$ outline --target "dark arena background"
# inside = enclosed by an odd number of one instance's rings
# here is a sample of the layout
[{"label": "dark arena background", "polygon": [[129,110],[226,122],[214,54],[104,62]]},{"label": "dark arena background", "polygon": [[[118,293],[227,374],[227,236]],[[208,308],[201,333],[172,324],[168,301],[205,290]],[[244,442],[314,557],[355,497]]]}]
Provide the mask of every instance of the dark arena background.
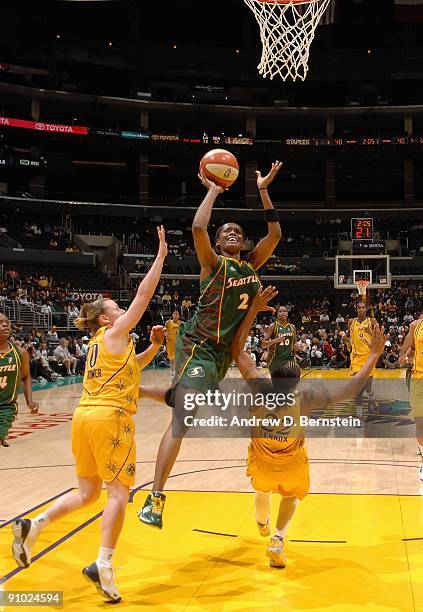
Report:
[{"label": "dark arena background", "polygon": [[[29,569],[17,565],[11,550],[16,521],[35,518],[79,487],[71,441],[71,426],[90,363],[90,333],[75,326],[83,305],[105,297],[128,309],[158,252],[157,226],[164,225],[168,250],[159,282],[130,337],[137,355],[149,350],[151,328],[173,319],[175,310],[184,326],[201,311],[200,266],[193,239],[193,219],[207,191],[198,176],[199,160],[211,149],[228,149],[239,161],[239,176],[230,188],[217,196],[207,228],[212,243],[221,224],[239,223],[245,232],[241,255],[244,260],[268,231],[255,172],[267,175],[276,159],[283,163],[268,189],[283,235],[258,273],[263,287],[274,286],[279,293],[269,305],[286,307],[289,321],[295,328],[290,359],[301,367],[301,383],[313,390],[353,384],[354,322],[363,299],[366,319],[385,327],[371,392],[314,407],[312,417],[354,417],[359,423],[340,432],[337,427],[305,430],[311,488],[284,532],[277,507],[282,496],[273,488],[269,538],[261,538],[257,488],[246,474],[249,438],[238,431],[191,431],[184,441],[165,487],[167,497],[162,530],[144,524],[136,517],[153,485],[158,446],[172,415],[172,408],[141,393],[135,421],[136,473],[114,562],[122,609],[169,611],[401,611],[423,611],[423,495],[422,438],[423,396],[411,403],[405,377],[423,378],[423,340],[418,320],[423,308],[423,0],[329,0],[310,47],[309,70],[305,79],[262,78],[257,68],[262,51],[259,27],[250,8],[241,0],[53,1],[1,3],[0,71],[0,321],[10,320],[10,341],[28,358],[33,397],[40,410],[33,414],[20,393],[19,409],[0,446],[0,609],[48,605],[69,610],[98,610],[105,601],[80,572],[96,558],[107,492],[39,532]],[[262,377],[268,377],[268,338],[277,313],[259,312],[244,344]],[[174,365],[166,339],[141,375],[141,385],[169,388]],[[0,358],[0,435],[8,367],[7,347]],[[234,358],[225,385],[243,385]],[[271,558],[282,532],[285,569]],[[299,469],[280,468],[281,479],[301,479]],[[203,376],[201,361],[186,371]],[[231,320],[230,304],[218,314]],[[0,328],[0,348],[8,346],[6,337]],[[359,282],[369,282],[363,297]],[[300,495],[282,494],[284,502]]]}]

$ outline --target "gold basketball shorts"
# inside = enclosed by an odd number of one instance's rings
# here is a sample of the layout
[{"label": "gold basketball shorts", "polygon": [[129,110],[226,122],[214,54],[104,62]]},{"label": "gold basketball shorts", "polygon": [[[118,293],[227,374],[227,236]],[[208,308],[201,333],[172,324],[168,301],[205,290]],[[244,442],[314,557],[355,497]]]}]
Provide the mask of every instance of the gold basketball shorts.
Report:
[{"label": "gold basketball shorts", "polygon": [[72,450],[76,463],[76,470],[79,477],[86,478],[98,476],[105,482],[111,482],[117,478],[122,484],[129,487],[134,484],[136,467],[135,425],[132,416],[119,407],[99,406],[79,406],[75,411],[72,421]]},{"label": "gold basketball shorts", "polygon": [[256,490],[266,492],[278,492],[284,497],[294,497],[300,500],[304,499],[308,493],[310,488],[309,473],[309,465],[307,452],[304,446],[300,447],[290,460],[279,463],[270,463],[261,458],[250,445],[247,463],[247,470],[246,475],[250,477],[252,486]]}]

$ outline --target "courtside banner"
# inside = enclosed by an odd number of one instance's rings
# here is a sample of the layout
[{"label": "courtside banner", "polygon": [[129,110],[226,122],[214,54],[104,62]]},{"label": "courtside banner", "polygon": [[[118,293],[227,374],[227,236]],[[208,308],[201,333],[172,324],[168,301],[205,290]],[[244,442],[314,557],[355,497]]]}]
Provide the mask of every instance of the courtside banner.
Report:
[{"label": "courtside banner", "polygon": [[52,133],[69,134],[88,135],[88,127],[80,126],[46,123],[5,117],[0,117],[0,126],[13,127],[27,129]]}]

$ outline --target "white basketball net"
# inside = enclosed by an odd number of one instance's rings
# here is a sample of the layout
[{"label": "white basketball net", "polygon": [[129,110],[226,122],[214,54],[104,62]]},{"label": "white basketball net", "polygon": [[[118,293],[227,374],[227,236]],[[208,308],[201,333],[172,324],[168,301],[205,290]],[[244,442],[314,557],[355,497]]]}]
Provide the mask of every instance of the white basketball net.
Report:
[{"label": "white basketball net", "polygon": [[359,295],[365,296],[366,294],[366,290],[369,284],[369,281],[367,280],[357,280],[356,283],[356,285],[358,289]]},{"label": "white basketball net", "polygon": [[314,38],[316,29],[331,0],[306,0],[300,3],[281,4],[276,0],[243,0],[253,12],[260,28],[260,36],[262,44],[262,54],[258,69],[263,78],[270,77],[270,80],[279,75],[284,81],[290,76],[294,81],[298,78],[304,81],[307,75],[310,46]]}]

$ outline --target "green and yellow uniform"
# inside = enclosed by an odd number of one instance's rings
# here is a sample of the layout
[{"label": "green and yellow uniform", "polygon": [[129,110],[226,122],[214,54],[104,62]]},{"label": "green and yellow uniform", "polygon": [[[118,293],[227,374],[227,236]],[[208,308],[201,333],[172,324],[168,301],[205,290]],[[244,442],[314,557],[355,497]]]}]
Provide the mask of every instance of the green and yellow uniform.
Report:
[{"label": "green and yellow uniform", "polygon": [[423,418],[423,318],[417,324],[414,330],[414,342],[415,348],[413,364],[410,380],[410,401],[412,412],[414,418]]},{"label": "green and yellow uniform", "polygon": [[17,410],[17,399],[19,391],[21,376],[22,356],[18,349],[8,341],[9,350],[4,353],[0,353],[0,440],[5,439],[14,419],[16,418]]},{"label": "green and yellow uniform", "polygon": [[260,280],[252,266],[247,262],[219,255],[217,263],[209,276],[200,283],[201,293],[195,313],[191,320],[182,324],[176,339],[175,374],[173,385],[180,384],[186,388],[202,389],[213,387],[224,378],[232,360],[230,346],[238,326],[250,307],[252,299],[260,287]]},{"label": "green and yellow uniform", "polygon": [[285,337],[284,341],[272,346],[269,350],[268,365],[271,377],[275,371],[280,368],[283,363],[287,361],[292,361],[295,357],[294,350],[295,326],[288,322],[286,324],[282,324],[275,320],[275,322],[271,338],[272,339],[282,335]]}]

